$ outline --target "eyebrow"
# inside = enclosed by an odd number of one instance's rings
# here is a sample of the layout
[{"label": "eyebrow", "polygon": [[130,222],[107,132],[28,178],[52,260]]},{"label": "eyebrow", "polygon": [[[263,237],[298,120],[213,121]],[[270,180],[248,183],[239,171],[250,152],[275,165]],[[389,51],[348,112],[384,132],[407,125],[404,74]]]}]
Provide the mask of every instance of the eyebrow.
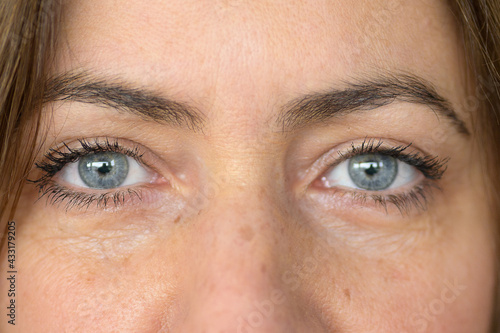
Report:
[{"label": "eyebrow", "polygon": [[[321,123],[331,119],[341,117],[356,111],[367,111],[388,105],[396,101],[424,105],[437,115],[448,119],[458,132],[466,135],[470,134],[464,122],[460,119],[448,100],[438,94],[432,84],[424,79],[414,75],[382,75],[374,79],[366,80],[360,80],[354,83],[346,83],[347,88],[331,90],[325,93],[319,93],[309,94],[293,100],[283,107],[277,118],[277,123],[284,131],[296,129],[312,123]],[[111,108],[133,114],[147,120],[168,123],[175,126],[186,127],[196,131],[202,129],[205,121],[203,114],[192,106],[166,98],[148,89],[133,87],[121,80],[110,78],[103,78],[84,72],[67,72],[51,78],[47,83],[44,98],[44,103],[59,101],[73,101]]]},{"label": "eyebrow", "polygon": [[60,101],[74,101],[88,104],[92,104],[103,107],[107,107],[133,114],[147,120],[163,122],[182,127],[184,126],[194,130],[200,130],[204,121],[203,115],[194,108],[183,103],[164,98],[158,94],[148,89],[133,87],[121,80],[110,78],[101,78],[86,72],[77,73],[71,72],[67,72],[54,77],[47,81],[43,102],[46,103]]},{"label": "eyebrow", "polygon": [[369,80],[360,80],[355,83],[346,83],[347,88],[321,93],[310,94],[294,100],[285,105],[277,120],[282,127],[283,131],[304,126],[311,123],[319,123],[357,111],[364,111],[376,109],[390,104],[394,102],[403,102],[424,105],[438,116],[448,119],[456,130],[460,133],[469,136],[470,134],[463,120],[461,120],[447,99],[439,95],[431,83],[420,77],[408,74],[396,75],[382,75],[377,78]]}]

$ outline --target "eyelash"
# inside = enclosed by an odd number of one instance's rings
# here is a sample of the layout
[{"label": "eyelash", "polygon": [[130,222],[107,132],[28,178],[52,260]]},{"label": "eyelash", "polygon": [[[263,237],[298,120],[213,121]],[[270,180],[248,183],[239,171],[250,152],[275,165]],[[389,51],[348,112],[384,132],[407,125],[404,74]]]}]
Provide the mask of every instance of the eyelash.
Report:
[{"label": "eyelash", "polygon": [[[437,182],[443,175],[447,168],[448,158],[441,159],[437,156],[425,155],[415,152],[405,153],[413,144],[401,145],[394,147],[382,147],[384,143],[381,139],[365,139],[358,148],[353,143],[347,153],[339,152],[340,160],[329,166],[329,170],[346,160],[357,155],[375,153],[392,157],[408,164],[414,167],[424,175],[425,180],[419,184],[414,186],[410,191],[396,194],[374,194],[364,190],[356,191],[343,191],[342,195],[351,195],[354,200],[364,205],[368,199],[372,199],[375,204],[383,207],[387,213],[389,205],[394,205],[402,215],[408,215],[413,207],[420,211],[425,211],[432,196],[432,189],[441,190]],[[334,187],[331,190],[338,192]]]},{"label": "eyelash", "polygon": [[111,141],[106,137],[102,143],[96,140],[92,143],[84,139],[78,139],[81,148],[71,148],[65,143],[62,144],[67,152],[60,149],[50,149],[48,153],[44,156],[44,161],[34,165],[44,173],[41,177],[35,180],[27,180],[38,188],[39,196],[38,200],[47,197],[50,204],[57,205],[65,202],[65,209],[67,211],[73,208],[83,208],[88,209],[90,205],[95,204],[97,208],[106,209],[111,201],[115,207],[122,205],[130,198],[136,197],[137,199],[142,200],[142,194],[140,190],[131,189],[119,190],[97,194],[93,194],[74,191],[56,183],[52,180],[55,175],[64,168],[67,164],[76,162],[81,158],[91,153],[108,152],[122,153],[133,158],[140,164],[147,166],[143,159],[143,154],[137,146],[132,149],[123,147],[116,141]]},{"label": "eyelash", "polygon": [[[142,190],[127,189],[95,194],[73,191],[53,181],[53,177],[69,163],[77,162],[81,158],[91,153],[110,152],[122,153],[133,158],[139,163],[148,166],[143,160],[143,154],[137,146],[133,149],[125,148],[116,141],[111,141],[106,137],[103,142],[96,141],[90,142],[84,139],[79,139],[80,148],[71,148],[64,142],[63,146],[67,151],[59,149],[50,149],[43,161],[35,164],[38,169],[42,170],[44,174],[36,180],[27,180],[38,188],[39,194],[38,200],[47,197],[49,203],[54,205],[65,203],[66,211],[75,208],[84,208],[88,209],[90,205],[95,204],[97,208],[105,209],[111,203],[116,207],[122,205],[130,198],[135,197],[142,201]],[[330,164],[327,170],[356,155],[375,153],[393,157],[414,167],[425,176],[425,180],[412,188],[409,192],[389,195],[375,194],[363,190],[355,191],[342,190],[342,195],[350,194],[355,201],[365,204],[368,199],[381,206],[387,211],[388,205],[392,204],[403,214],[408,214],[412,207],[422,210],[426,210],[429,198],[433,189],[440,189],[436,182],[440,179],[446,170],[446,165],[449,159],[440,159],[436,156],[424,155],[415,152],[405,153],[412,143],[389,148],[383,146],[383,140],[369,139],[365,138],[360,147],[352,144],[348,151],[343,153],[339,152],[340,159],[333,164]],[[338,189],[330,188],[334,191],[338,193]]]}]

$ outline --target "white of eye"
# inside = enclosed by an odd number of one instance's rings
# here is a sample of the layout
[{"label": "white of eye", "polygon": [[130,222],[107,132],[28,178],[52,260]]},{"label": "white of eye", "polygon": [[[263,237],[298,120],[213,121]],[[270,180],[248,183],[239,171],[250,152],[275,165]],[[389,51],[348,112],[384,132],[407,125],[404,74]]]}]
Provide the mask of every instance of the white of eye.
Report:
[{"label": "white of eye", "polygon": [[[141,183],[150,183],[154,180],[154,176],[152,175],[142,166],[133,158],[129,156],[125,156],[127,160],[128,164],[128,172],[126,177],[120,187],[129,186]],[[70,163],[66,164],[63,169],[59,172],[59,176],[61,180],[74,186],[80,187],[88,189],[95,189],[88,186],[82,179],[79,172],[79,161]]]},{"label": "white of eye", "polygon": [[[357,189],[367,191],[367,190],[357,186],[352,179],[349,172],[349,165],[350,159],[347,159],[331,169],[321,179],[323,184],[328,188],[338,187],[339,186]],[[406,163],[396,159],[398,168],[396,177],[392,182],[390,186],[385,189],[390,190],[405,186],[406,185],[413,182],[419,175],[419,171],[414,167]]]}]

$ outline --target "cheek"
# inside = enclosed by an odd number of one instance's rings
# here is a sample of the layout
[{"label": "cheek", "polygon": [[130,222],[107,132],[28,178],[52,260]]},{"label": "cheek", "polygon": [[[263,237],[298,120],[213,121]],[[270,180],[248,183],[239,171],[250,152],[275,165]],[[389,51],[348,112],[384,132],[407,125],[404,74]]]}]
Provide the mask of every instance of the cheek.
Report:
[{"label": "cheek", "polygon": [[486,332],[491,318],[491,308],[494,285],[492,265],[475,260],[478,254],[484,255],[485,251],[455,256],[441,257],[428,253],[399,261],[388,259],[366,259],[353,257],[345,260],[336,260],[335,269],[324,269],[325,264],[319,264],[315,275],[322,277],[309,284],[316,286],[317,292],[315,296],[317,312],[325,314],[325,318],[329,318],[330,326],[338,328],[340,332],[347,331],[365,332],[370,326],[375,331],[409,333],[420,332],[451,333]]},{"label": "cheek", "polygon": [[[449,242],[449,252],[443,254],[441,260],[437,259],[433,261],[435,267],[442,267],[441,279],[435,282],[435,286],[439,286],[439,282],[443,281],[442,286],[434,291],[433,297],[429,298],[421,305],[419,314],[413,316],[414,320],[418,318],[422,327],[425,318],[425,326],[431,328],[430,332],[487,332],[491,322],[496,280],[495,260],[496,256],[494,242],[487,226],[480,227],[479,223],[471,223],[471,228],[466,227],[457,233],[457,238]],[[482,221],[477,219],[463,219],[464,224],[469,224],[464,221]]]},{"label": "cheek", "polygon": [[[162,317],[166,316],[176,308],[171,300],[175,292],[178,276],[182,271],[182,266],[177,261],[177,257],[174,251],[176,240],[163,235],[168,234],[157,229],[151,220],[129,215],[126,221],[142,221],[143,228],[138,228],[139,222],[129,229],[91,230],[84,232],[80,228],[71,228],[72,220],[62,214],[51,215],[46,209],[44,214],[20,215],[15,218],[19,227],[16,248],[18,254],[19,274],[18,286],[19,316],[24,319],[18,324],[28,331],[38,325],[53,331],[81,331],[83,326],[89,331],[113,331],[117,322],[123,323],[121,327],[155,327]],[[120,217],[116,216],[100,222],[118,224]]]},{"label": "cheek", "polygon": [[[380,260],[380,263],[365,263],[362,269],[363,293],[374,296],[365,300],[371,304],[371,313],[378,313],[381,323],[385,322],[386,332],[389,327],[398,332],[454,332],[487,332],[490,321],[495,280],[494,259],[490,238],[481,233],[469,233],[468,235],[462,234],[460,240],[456,239],[428,249],[422,249],[410,256],[403,256],[401,263],[390,260]],[[370,318],[370,311],[362,317]]]},{"label": "cheek", "polygon": [[[336,240],[320,248],[316,257],[318,265],[309,265],[313,269],[308,276],[308,285],[316,286],[308,292],[314,296],[316,312],[325,314],[332,327],[337,327],[340,332],[347,331],[365,332],[368,327],[372,327],[374,332],[419,332],[452,333],[487,332],[491,320],[495,281],[495,250],[493,237],[487,222],[489,217],[481,216],[476,209],[466,209],[466,212],[441,212],[440,218],[432,221],[434,229],[428,228],[417,237],[412,237],[412,232],[397,235],[381,234],[377,237],[374,229],[371,238],[364,237],[356,249],[349,243]],[[384,243],[392,237],[399,240],[395,247],[397,251],[387,250],[395,248]],[[461,207],[467,208],[464,202]]]},{"label": "cheek", "polygon": [[[398,287],[387,285],[392,295],[390,302],[393,306],[390,313],[399,313],[407,332],[487,332],[491,317],[491,307],[493,299],[494,281],[494,271],[491,264],[492,260],[484,260],[485,254],[490,250],[477,245],[474,250],[463,253],[457,248],[455,252],[446,256],[427,259],[426,267],[411,273],[415,276],[414,285],[406,288],[401,283]],[[402,312],[399,305],[403,302],[407,304],[407,311]],[[399,281],[392,281],[397,286]],[[484,259],[478,260],[481,256]]]}]

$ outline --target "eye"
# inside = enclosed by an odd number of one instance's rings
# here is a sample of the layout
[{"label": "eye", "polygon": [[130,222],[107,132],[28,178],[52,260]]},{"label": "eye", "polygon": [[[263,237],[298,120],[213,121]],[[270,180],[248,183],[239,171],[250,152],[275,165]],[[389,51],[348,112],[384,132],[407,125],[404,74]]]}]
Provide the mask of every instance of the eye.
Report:
[{"label": "eye", "polygon": [[[381,206],[387,214],[391,213],[387,206],[394,206],[403,215],[409,214],[413,208],[420,212],[426,210],[432,197],[433,191],[441,189],[440,180],[447,169],[448,157],[442,158],[436,155],[427,154],[416,147],[412,149],[412,144],[400,145],[391,141],[384,143],[382,139],[370,138],[365,138],[364,141],[352,142],[333,149],[324,155],[318,161],[318,166],[313,166],[313,170],[327,170],[314,180],[310,189],[316,194],[321,194],[326,201],[328,209],[346,207],[350,204],[376,209]],[[335,160],[333,155],[339,156]]]},{"label": "eye", "polygon": [[367,153],[353,156],[330,169],[321,179],[324,185],[329,188],[341,186],[369,191],[380,191],[402,187],[413,182],[422,175],[416,168],[393,157],[377,153]]},{"label": "eye", "polygon": [[153,198],[158,185],[162,187],[169,184],[168,180],[149,166],[159,163],[155,156],[144,147],[136,143],[122,139],[111,139],[105,138],[95,138],[92,142],[82,138],[68,144],[64,142],[57,148],[52,148],[44,155],[43,159],[34,164],[41,172],[39,179],[27,180],[38,188],[39,198],[44,197],[53,205],[65,204],[67,211],[72,208],[82,208],[86,210],[90,208],[106,208],[110,204],[115,207],[142,202],[144,197]]},{"label": "eye", "polygon": [[116,152],[99,152],[88,154],[80,157],[78,161],[66,164],[61,171],[61,179],[66,182],[76,186],[92,189],[114,189],[120,187],[133,185],[139,183],[148,183],[154,181],[155,176],[138,163],[135,159],[122,153]]}]

